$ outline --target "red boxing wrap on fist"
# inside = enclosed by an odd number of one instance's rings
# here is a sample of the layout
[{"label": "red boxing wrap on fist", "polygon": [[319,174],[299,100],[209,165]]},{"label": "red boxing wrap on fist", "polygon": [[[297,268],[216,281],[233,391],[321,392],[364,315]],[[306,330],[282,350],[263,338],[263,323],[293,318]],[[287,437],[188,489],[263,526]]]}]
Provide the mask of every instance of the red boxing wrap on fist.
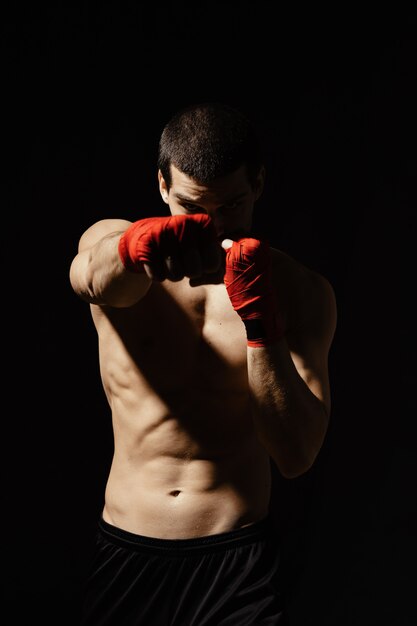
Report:
[{"label": "red boxing wrap on fist", "polygon": [[143,263],[152,264],[159,264],[164,257],[171,256],[177,256],[185,249],[215,240],[215,234],[214,227],[208,215],[204,214],[188,215],[181,214],[167,217],[154,217],[146,218],[136,221],[124,232],[119,241],[118,252],[124,266],[129,271],[138,273],[144,271]]},{"label": "red boxing wrap on fist", "polygon": [[272,283],[272,271],[269,244],[253,238],[243,238],[238,241],[234,241],[232,246],[226,250],[226,264],[224,280],[228,294],[234,309],[240,316],[245,325],[247,336],[247,344],[251,347],[262,347],[277,342],[284,334],[283,324],[279,314],[276,293]]}]

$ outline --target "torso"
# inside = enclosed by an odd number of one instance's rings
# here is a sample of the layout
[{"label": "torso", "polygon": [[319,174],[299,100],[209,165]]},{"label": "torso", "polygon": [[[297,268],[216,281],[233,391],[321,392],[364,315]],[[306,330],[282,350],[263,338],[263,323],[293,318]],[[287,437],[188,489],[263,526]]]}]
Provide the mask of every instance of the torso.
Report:
[{"label": "torso", "polygon": [[[187,538],[222,532],[253,523],[267,516],[270,496],[270,459],[256,438],[252,423],[250,397],[247,379],[246,340],[243,323],[232,308],[223,282],[191,287],[188,278],[178,282],[153,283],[145,297],[134,306],[121,309],[92,305],[92,313],[99,337],[100,368],[104,388],[111,408],[114,433],[114,456],[107,483],[103,516],[107,522],[134,533],[165,538]],[[274,270],[281,288],[279,296],[285,318],[288,311],[294,316],[299,308],[300,279],[308,282],[308,272],[300,271],[300,266],[278,251],[274,251]]]}]

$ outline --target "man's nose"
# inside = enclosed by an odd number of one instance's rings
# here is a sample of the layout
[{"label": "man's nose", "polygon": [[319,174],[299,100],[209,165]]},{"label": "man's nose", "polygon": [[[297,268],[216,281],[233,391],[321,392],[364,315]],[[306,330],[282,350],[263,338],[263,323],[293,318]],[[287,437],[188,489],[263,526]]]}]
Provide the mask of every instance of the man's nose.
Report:
[{"label": "man's nose", "polygon": [[224,215],[222,215],[221,211],[216,210],[216,211],[209,212],[209,214],[213,222],[215,229],[218,234],[222,233],[225,227],[225,219]]}]

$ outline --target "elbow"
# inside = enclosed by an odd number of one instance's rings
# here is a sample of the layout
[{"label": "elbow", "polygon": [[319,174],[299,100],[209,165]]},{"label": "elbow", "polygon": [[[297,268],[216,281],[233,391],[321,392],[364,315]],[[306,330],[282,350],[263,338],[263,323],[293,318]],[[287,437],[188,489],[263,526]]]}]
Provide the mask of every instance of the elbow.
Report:
[{"label": "elbow", "polygon": [[71,286],[76,295],[86,302],[92,304],[96,303],[97,298],[94,293],[93,282],[93,273],[90,271],[85,255],[79,255],[72,261],[69,272],[69,278]]},{"label": "elbow", "polygon": [[322,447],[325,439],[329,420],[327,413],[322,413],[323,417],[314,429],[310,429],[308,433],[290,433],[281,431],[279,438],[272,439],[258,433],[261,442],[269,454],[282,476],[289,479],[300,477],[308,472],[314,465]]},{"label": "elbow", "polygon": [[297,453],[293,450],[281,451],[275,451],[271,456],[280,473],[284,478],[289,479],[297,478],[307,473],[313,466],[319,453],[320,448],[315,450],[303,451],[297,450]]},{"label": "elbow", "polygon": [[286,479],[292,479],[297,478],[305,474],[310,470],[314,463],[315,462],[300,462],[302,461],[294,462],[283,462],[282,459],[273,459],[281,475]]}]

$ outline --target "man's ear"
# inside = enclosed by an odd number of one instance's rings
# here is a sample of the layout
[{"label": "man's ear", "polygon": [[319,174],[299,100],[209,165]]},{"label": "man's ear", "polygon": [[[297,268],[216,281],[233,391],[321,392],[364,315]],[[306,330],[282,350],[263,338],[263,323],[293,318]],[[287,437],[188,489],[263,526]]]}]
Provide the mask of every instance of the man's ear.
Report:
[{"label": "man's ear", "polygon": [[264,189],[265,180],[266,174],[266,170],[264,165],[262,165],[257,176],[254,188],[255,194],[255,201],[258,200],[262,193]]},{"label": "man's ear", "polygon": [[168,204],[168,196],[169,194],[167,186],[162,174],[160,170],[158,170],[158,178],[159,190],[162,198],[164,202]]}]

